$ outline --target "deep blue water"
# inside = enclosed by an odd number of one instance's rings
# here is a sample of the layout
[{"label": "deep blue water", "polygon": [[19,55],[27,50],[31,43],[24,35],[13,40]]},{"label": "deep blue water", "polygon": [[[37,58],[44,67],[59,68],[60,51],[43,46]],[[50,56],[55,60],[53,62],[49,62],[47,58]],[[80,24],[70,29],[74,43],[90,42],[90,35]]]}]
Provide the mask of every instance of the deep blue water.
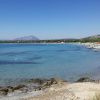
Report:
[{"label": "deep blue water", "polygon": [[100,64],[100,52],[96,52],[90,49],[88,49],[82,46],[73,44],[0,44],[0,84],[6,84],[8,79],[14,80],[19,79],[38,78],[45,78],[56,77],[65,79],[70,80],[74,80],[82,76],[91,76],[98,75],[99,77]]}]

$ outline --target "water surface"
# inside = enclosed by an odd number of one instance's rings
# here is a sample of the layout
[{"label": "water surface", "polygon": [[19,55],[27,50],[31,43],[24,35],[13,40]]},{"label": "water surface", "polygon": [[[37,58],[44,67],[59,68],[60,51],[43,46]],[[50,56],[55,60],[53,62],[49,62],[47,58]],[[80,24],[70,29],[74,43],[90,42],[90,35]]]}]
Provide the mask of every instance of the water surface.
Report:
[{"label": "water surface", "polygon": [[99,74],[97,72],[99,73],[100,68],[100,52],[96,52],[90,49],[88,49],[82,46],[74,44],[0,44],[0,85],[10,83],[12,79],[12,81],[14,81],[22,79],[39,78],[44,78],[57,77],[69,80],[75,80],[80,77],[83,76],[94,76],[98,75],[98,77],[99,79]]}]

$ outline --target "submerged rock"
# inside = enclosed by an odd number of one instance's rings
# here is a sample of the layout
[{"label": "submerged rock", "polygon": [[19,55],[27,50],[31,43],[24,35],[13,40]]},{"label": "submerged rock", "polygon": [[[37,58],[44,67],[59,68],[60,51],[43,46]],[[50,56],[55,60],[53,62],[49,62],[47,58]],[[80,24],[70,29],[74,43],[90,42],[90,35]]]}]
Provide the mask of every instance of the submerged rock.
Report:
[{"label": "submerged rock", "polygon": [[11,93],[17,90],[18,90],[22,91],[20,90],[26,86],[24,85],[19,85],[14,87],[10,86],[4,87],[0,87],[0,95],[8,95],[6,94]]},{"label": "submerged rock", "polygon": [[24,85],[19,85],[12,88],[13,91],[22,89],[23,88],[27,86]]},{"label": "submerged rock", "polygon": [[21,93],[25,93],[29,91],[37,91],[42,90],[48,88],[53,85],[56,84],[58,84],[64,82],[63,80],[58,79],[54,78],[48,79],[41,79],[37,78],[39,79],[31,79],[27,81],[25,81],[25,84],[21,84],[14,86],[12,86],[0,87],[0,96],[5,95],[9,95],[7,94],[12,93],[18,91]]},{"label": "submerged rock", "polygon": [[2,88],[1,90],[0,88],[0,95],[7,95],[9,91],[10,90],[6,88]]},{"label": "submerged rock", "polygon": [[37,78],[38,79],[31,79],[27,82],[32,83],[36,83],[40,85],[44,83],[44,82],[48,80],[44,79],[41,79]]}]

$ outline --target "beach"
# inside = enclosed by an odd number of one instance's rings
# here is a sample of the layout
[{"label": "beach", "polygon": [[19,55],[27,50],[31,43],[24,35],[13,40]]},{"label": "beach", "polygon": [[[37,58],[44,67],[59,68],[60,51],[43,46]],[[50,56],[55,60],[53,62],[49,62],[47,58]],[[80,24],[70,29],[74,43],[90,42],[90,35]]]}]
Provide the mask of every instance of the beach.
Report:
[{"label": "beach", "polygon": [[90,49],[92,49],[96,51],[100,51],[100,42],[95,42],[93,43],[90,42],[86,43],[78,43]]},{"label": "beach", "polygon": [[[99,80],[95,81],[97,80],[93,80],[89,78],[80,78],[77,82],[73,82],[73,83],[61,80],[56,79],[52,78],[54,79],[49,79],[49,80],[44,82],[43,84],[41,84],[41,86],[44,86],[42,85],[45,83],[46,88],[45,86],[45,88],[41,87],[42,88],[39,90],[33,91],[23,94],[17,95],[19,94],[15,95],[8,95],[1,98],[0,100],[92,100],[93,97],[98,93],[100,93],[100,84]],[[51,84],[48,84],[49,83]],[[17,91],[18,93],[18,90]]]},{"label": "beach", "polygon": [[58,86],[58,87],[55,86],[50,88],[49,92],[47,92],[44,94],[39,96],[27,98],[24,100],[88,100],[94,98],[92,97],[96,95],[95,94],[99,92],[100,94],[100,84],[92,83],[79,83],[67,84],[68,83],[64,84],[63,85],[62,87]]}]

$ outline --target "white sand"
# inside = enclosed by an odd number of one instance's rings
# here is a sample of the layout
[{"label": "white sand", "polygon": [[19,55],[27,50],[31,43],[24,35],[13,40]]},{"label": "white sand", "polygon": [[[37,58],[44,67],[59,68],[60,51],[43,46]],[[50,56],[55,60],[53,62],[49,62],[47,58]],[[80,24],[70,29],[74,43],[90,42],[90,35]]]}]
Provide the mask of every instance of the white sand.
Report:
[{"label": "white sand", "polygon": [[44,91],[44,93],[38,96],[33,97],[29,97],[25,99],[20,99],[23,100],[89,100],[89,98],[92,98],[95,94],[99,92],[100,94],[100,84],[98,83],[99,84],[95,83],[91,83],[87,82],[85,83],[74,83],[70,84],[72,83],[68,84],[70,83],[65,83],[58,85],[54,85],[48,89]]}]

